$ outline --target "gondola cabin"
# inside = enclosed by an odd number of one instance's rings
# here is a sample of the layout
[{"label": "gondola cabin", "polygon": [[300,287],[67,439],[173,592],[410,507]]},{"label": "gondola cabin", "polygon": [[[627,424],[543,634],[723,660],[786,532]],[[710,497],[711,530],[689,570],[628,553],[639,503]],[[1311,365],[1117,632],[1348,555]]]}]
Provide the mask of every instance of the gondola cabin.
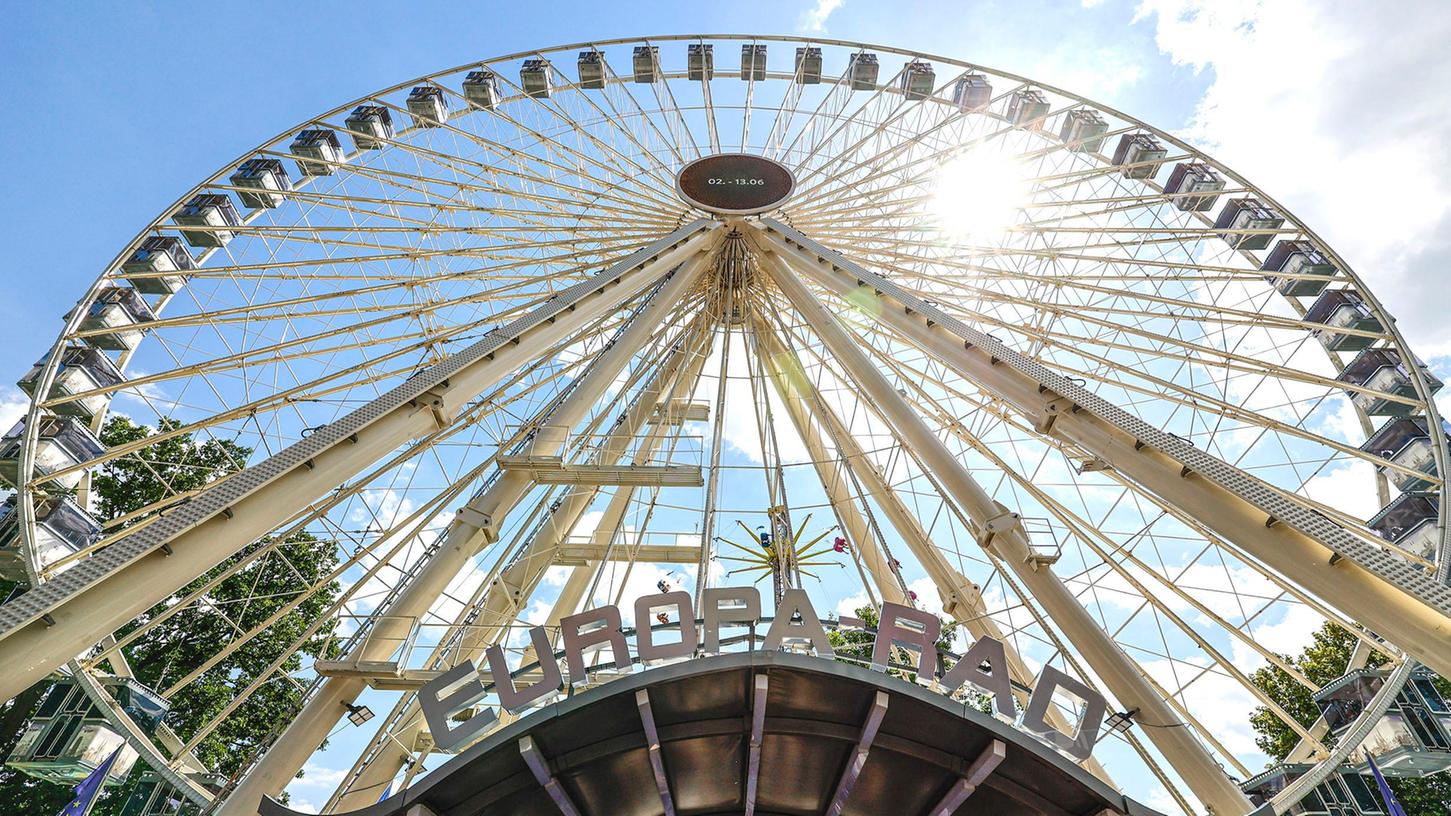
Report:
[{"label": "gondola cabin", "polygon": [[1069,150],[1075,152],[1097,153],[1101,147],[1109,125],[1102,116],[1095,111],[1086,109],[1076,109],[1068,112],[1065,116],[1059,135]]},{"label": "gondola cabin", "polygon": [[1043,119],[1049,112],[1049,102],[1041,91],[1034,89],[1021,89],[1010,95],[1007,110],[1007,118],[1016,127],[1038,130],[1042,129]]},{"label": "gondola cabin", "polygon": [[526,95],[533,98],[548,98],[551,94],[553,88],[550,63],[546,60],[539,58],[531,58],[523,61],[520,71],[520,83],[523,90]]},{"label": "gondola cabin", "polygon": [[1124,177],[1136,179],[1149,179],[1157,175],[1167,156],[1167,149],[1154,138],[1146,134],[1122,134],[1114,153],[1113,163]]},{"label": "gondola cabin", "polygon": [[1368,526],[1383,538],[1415,556],[1434,560],[1441,537],[1441,531],[1438,521],[1439,495],[1431,492],[1411,491],[1399,495],[1367,522]]},{"label": "gondola cabin", "polygon": [[1238,250],[1258,250],[1267,247],[1274,237],[1270,231],[1279,229],[1285,222],[1285,218],[1253,196],[1229,199],[1215,220],[1215,229],[1226,231],[1221,235],[1229,245]]},{"label": "gondola cabin", "polygon": [[588,90],[599,90],[604,88],[606,83],[606,65],[604,56],[601,52],[592,49],[579,52],[576,60],[578,83],[579,87]]},{"label": "gondola cabin", "polygon": [[465,98],[469,103],[485,109],[494,109],[500,100],[496,75],[492,71],[482,70],[468,72],[462,83],[462,87]]},{"label": "gondola cabin", "polygon": [[396,136],[390,110],[386,106],[364,104],[355,107],[345,120],[345,126],[351,133],[356,150],[380,149]]},{"label": "gondola cabin", "polygon": [[[91,516],[67,495],[60,494],[52,496],[37,496],[34,500],[35,530],[33,549],[39,566],[46,567],[91,545],[100,536],[100,527]],[[28,580],[16,497],[12,494],[0,508],[0,577],[14,581]]]},{"label": "gondola cabin", "polygon": [[420,85],[411,90],[406,100],[406,104],[416,128],[436,128],[448,121],[449,113],[442,88],[432,85]]},{"label": "gondola cabin", "polygon": [[1302,240],[1281,240],[1270,251],[1261,264],[1261,271],[1269,273],[1266,278],[1281,294],[1290,297],[1317,296],[1338,273],[1337,267],[1310,242]]},{"label": "gondola cabin", "polygon": [[635,46],[632,51],[632,60],[633,82],[640,84],[652,84],[660,77],[659,56],[659,46]]},{"label": "gondola cabin", "polygon": [[742,44],[741,55],[741,79],[745,81],[762,81],[766,79],[767,46],[763,44],[749,44]]},{"label": "gondola cabin", "polygon": [[155,314],[139,293],[131,287],[108,286],[103,288],[85,308],[85,313],[77,325],[81,340],[92,347],[112,351],[129,351],[135,349],[142,339],[145,330],[137,325],[154,320]]},{"label": "gondola cabin", "polygon": [[[84,423],[73,417],[47,415],[41,417],[33,450],[34,476],[40,478],[54,472],[70,469],[99,457],[106,449]],[[26,420],[23,416],[0,440],[0,481],[12,488],[17,487],[20,479],[19,472]],[[42,487],[67,491],[74,490],[79,484],[84,472],[76,470],[47,481]]]},{"label": "gondola cabin", "polygon": [[[31,776],[65,786],[72,786],[84,779],[109,757],[116,748],[124,745],[124,738],[113,730],[102,713],[73,679],[54,680],[5,764]],[[154,729],[170,707],[164,699],[142,684],[126,678],[108,677],[101,682],[122,711],[145,730]],[[123,747],[107,778],[108,784],[114,784],[125,778],[136,761],[137,753],[129,747]]]},{"label": "gondola cabin", "polygon": [[[1345,367],[1337,380],[1375,391],[1408,399],[1416,397],[1411,370],[1395,350],[1383,348],[1370,348],[1362,351]],[[1347,394],[1361,410],[1372,416],[1402,416],[1410,414],[1415,406],[1411,403],[1361,391],[1351,391]],[[1431,374],[1425,363],[1416,362],[1430,392],[1434,393],[1441,388],[1442,382]]]},{"label": "gondola cabin", "polygon": [[1377,465],[1377,469],[1384,474],[1399,491],[1425,490],[1433,485],[1428,477],[1438,476],[1438,468],[1426,418],[1422,416],[1392,418],[1383,423],[1359,449],[1394,463],[1404,470]]},{"label": "gondola cabin", "polygon": [[693,43],[687,45],[687,78],[692,81],[709,81],[714,77],[713,45],[709,44]]},{"label": "gondola cabin", "polygon": [[1358,351],[1369,347],[1381,337],[1347,333],[1345,330],[1381,333],[1384,329],[1379,320],[1355,290],[1347,289],[1328,289],[1321,293],[1306,311],[1305,322],[1324,325],[1324,329],[1313,329],[1312,333],[1329,351]]},{"label": "gondola cabin", "polygon": [[329,129],[309,129],[298,132],[289,149],[296,159],[299,170],[303,175],[312,176],[332,175],[334,171],[334,166],[346,163],[346,156],[342,149],[336,132]]},{"label": "gondola cabin", "polygon": [[244,206],[252,209],[280,207],[285,199],[284,193],[292,190],[292,183],[281,160],[273,158],[255,158],[244,161],[230,178],[231,183],[240,189],[238,194]]},{"label": "gondola cabin", "polygon": [[821,80],[823,67],[823,53],[820,47],[798,47],[795,52],[795,63],[794,67],[795,81],[799,84],[819,84]]},{"label": "gondola cabin", "polygon": [[154,236],[145,239],[140,246],[122,265],[121,271],[139,293],[154,295],[172,295],[183,287],[187,278],[186,272],[195,269],[195,261],[181,240],[172,236]]},{"label": "gondola cabin", "polygon": [[922,100],[930,96],[935,88],[935,72],[930,62],[919,60],[913,60],[905,64],[900,75],[900,86],[906,98],[912,100]]},{"label": "gondola cabin", "polygon": [[875,53],[865,52],[858,52],[850,55],[848,70],[850,86],[852,90],[873,90],[877,88],[880,68],[878,57]]},{"label": "gondola cabin", "polygon": [[[1386,816],[1386,811],[1375,786],[1374,780],[1359,773],[1353,767],[1345,767],[1335,771],[1322,783],[1309,791],[1303,799],[1282,812],[1279,816]],[[1241,785],[1253,804],[1258,806],[1268,802],[1311,768],[1309,764],[1279,764],[1251,778]]]},{"label": "gondola cabin", "polygon": [[[48,401],[61,400],[50,408],[54,413],[76,417],[88,423],[104,409],[109,399],[108,393],[87,393],[99,389],[113,387],[123,382],[124,378],[117,366],[101,351],[87,345],[71,344],[62,351],[59,365],[48,392],[43,398]],[[34,398],[44,365],[49,358],[48,354],[35,364],[32,368],[17,384],[22,391]]]},{"label": "gondola cabin", "polygon": [[980,74],[970,73],[955,81],[953,88],[953,100],[960,111],[981,110],[986,108],[992,99],[992,86],[987,77]]},{"label": "gondola cabin", "polygon": [[1171,202],[1180,210],[1185,212],[1206,211],[1211,210],[1219,193],[1225,188],[1225,182],[1221,176],[1208,165],[1200,162],[1184,162],[1175,166],[1165,187],[1165,193],[1170,196]]},{"label": "gondola cabin", "polygon": [[[1396,696],[1390,707],[1347,759],[1368,773],[1367,757],[1373,757],[1383,773],[1389,776],[1416,776],[1451,769],[1451,710],[1435,686],[1432,673],[1418,668]],[[1312,695],[1334,737],[1344,734],[1382,687],[1388,672],[1384,669],[1364,668],[1350,672],[1321,688]]]},{"label": "gondola cabin", "polygon": [[234,231],[227,228],[239,226],[242,220],[229,196],[222,194],[211,193],[192,196],[175,215],[174,220],[178,225],[190,228],[181,231],[190,246],[202,248],[216,248],[224,246],[234,237]]}]

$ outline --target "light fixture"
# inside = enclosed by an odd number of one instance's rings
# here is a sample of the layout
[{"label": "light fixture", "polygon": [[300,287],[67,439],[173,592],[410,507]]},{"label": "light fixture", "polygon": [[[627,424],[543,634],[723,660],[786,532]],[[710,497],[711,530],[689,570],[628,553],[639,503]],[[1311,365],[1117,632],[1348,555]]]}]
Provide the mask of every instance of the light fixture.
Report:
[{"label": "light fixture", "polygon": [[1132,725],[1134,716],[1140,711],[1137,707],[1128,711],[1111,713],[1105,720],[1109,734],[1122,734],[1127,732]]},{"label": "light fixture", "polygon": [[356,726],[360,726],[373,718],[375,713],[365,705],[344,704],[348,711],[348,718],[350,722]]}]

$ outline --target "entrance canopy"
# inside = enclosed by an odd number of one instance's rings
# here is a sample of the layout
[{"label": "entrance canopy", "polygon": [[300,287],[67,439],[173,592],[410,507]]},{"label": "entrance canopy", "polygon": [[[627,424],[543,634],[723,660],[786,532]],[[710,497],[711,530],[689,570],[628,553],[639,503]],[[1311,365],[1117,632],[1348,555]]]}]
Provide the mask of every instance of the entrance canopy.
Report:
[{"label": "entrance canopy", "polygon": [[[526,816],[566,813],[647,816],[664,813],[711,814],[988,814],[995,816],[1149,816],[1155,812],[1119,794],[1032,737],[972,707],[897,678],[854,665],[784,652],[753,652],[694,660],[649,670],[593,688],[532,712],[451,759],[411,788],[355,813],[364,816],[403,816],[420,804],[438,816]],[[291,816],[296,812],[268,799],[261,809],[262,816]]]}]

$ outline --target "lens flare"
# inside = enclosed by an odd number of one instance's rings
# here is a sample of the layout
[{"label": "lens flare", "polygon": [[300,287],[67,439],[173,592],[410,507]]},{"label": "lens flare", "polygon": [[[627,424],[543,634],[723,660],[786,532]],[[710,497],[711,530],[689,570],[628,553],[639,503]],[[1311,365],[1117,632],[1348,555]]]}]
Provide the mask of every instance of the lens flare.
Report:
[{"label": "lens flare", "polygon": [[941,166],[932,178],[930,212],[941,229],[950,236],[980,239],[1003,233],[1016,223],[1029,194],[1028,174],[1022,163],[1009,156],[984,148],[977,148],[958,155]]}]

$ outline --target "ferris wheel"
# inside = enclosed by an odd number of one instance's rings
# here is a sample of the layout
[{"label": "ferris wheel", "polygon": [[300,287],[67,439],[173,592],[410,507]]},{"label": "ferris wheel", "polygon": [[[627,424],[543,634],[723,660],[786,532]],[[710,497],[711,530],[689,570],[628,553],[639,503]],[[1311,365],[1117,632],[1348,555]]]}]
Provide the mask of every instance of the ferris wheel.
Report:
[{"label": "ferris wheel", "polygon": [[[1310,766],[1269,800],[1279,813],[1347,764],[1421,665],[1451,677],[1451,587],[1447,587],[1446,432],[1432,397],[1440,386],[1362,278],[1307,226],[1237,173],[1167,133],[1064,90],[948,57],[832,40],[710,35],[600,41],[511,54],[411,80],[341,105],[272,137],[195,186],[139,233],[81,296],[50,352],[20,382],[33,402],[2,457],[17,492],[3,524],[4,567],[33,586],[0,607],[4,699],[60,670],[176,795],[224,814],[253,814],[321,750],[346,769],[326,812],[356,811],[441,763],[416,697],[423,682],[497,644],[522,665],[539,651],[523,631],[648,591],[754,584],[805,589],[822,611],[896,603],[930,610],[961,626],[960,646],[984,636],[1005,642],[1014,689],[1026,695],[1040,666],[1055,666],[1107,698],[1119,724],[1081,767],[1118,790],[1190,813],[1244,814],[1264,756],[1227,721],[1264,706],[1300,737],[1291,759]],[[1360,669],[1373,653],[1389,657],[1354,715],[1306,728],[1250,680],[1248,667],[1272,666],[1319,692],[1264,636],[1286,620],[1308,627],[1333,621],[1353,635]],[[164,491],[141,508],[104,520],[94,508],[96,475],[165,439],[222,440],[248,452],[244,468],[202,488]],[[126,656],[158,628],[180,619],[217,622],[184,671],[140,674]],[[227,696],[182,725],[142,715],[194,697],[224,667]],[[235,721],[261,700],[280,700],[275,733],[242,747],[227,740]],[[107,446],[101,430],[117,414],[157,432]],[[223,581],[266,570],[266,589],[217,600]],[[327,550],[318,570],[295,567],[297,546]],[[225,771],[208,757],[241,752]]]}]

